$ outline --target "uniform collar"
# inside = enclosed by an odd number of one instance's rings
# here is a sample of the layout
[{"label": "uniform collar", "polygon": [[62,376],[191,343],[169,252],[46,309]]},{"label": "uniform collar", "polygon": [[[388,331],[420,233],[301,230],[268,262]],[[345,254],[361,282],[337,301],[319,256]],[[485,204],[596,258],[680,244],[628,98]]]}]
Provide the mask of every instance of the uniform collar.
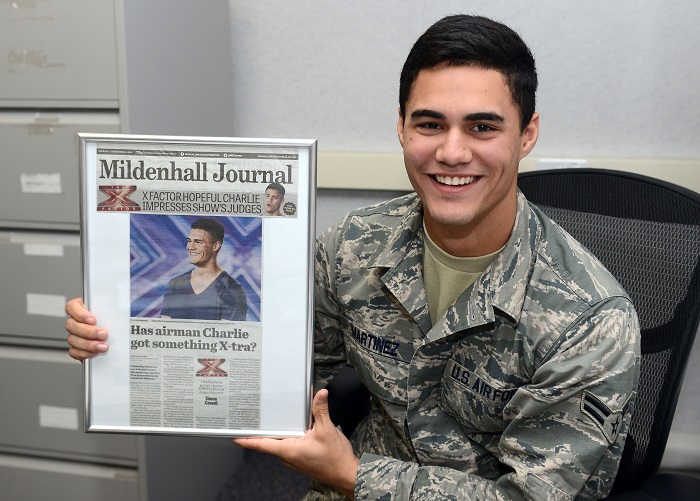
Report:
[{"label": "uniform collar", "polygon": [[382,276],[382,281],[393,295],[410,314],[425,334],[432,328],[423,279],[423,252],[422,205],[418,196],[414,194],[407,199],[400,222],[394,226],[387,238],[386,243],[358,266],[365,268],[383,268],[387,270]]},{"label": "uniform collar", "polygon": [[522,193],[518,190],[516,219],[510,236],[503,250],[489,266],[475,283],[465,291],[435,324],[427,334],[427,341],[434,341],[459,332],[495,321],[497,309],[502,313],[498,316],[514,327],[519,321],[541,239],[541,225]]},{"label": "uniform collar", "polygon": [[495,307],[508,315],[515,323],[519,322],[523,305],[541,240],[542,229],[540,221],[532,211],[524,195],[518,189],[517,198],[517,210],[515,223],[508,241],[503,251],[491,264],[477,282],[472,290],[472,300],[481,299],[476,304],[489,302]]},{"label": "uniform collar", "polygon": [[403,208],[403,213],[400,222],[394,226],[384,245],[359,265],[364,268],[393,268],[397,267],[406,260],[410,260],[415,257],[422,258],[422,224],[423,216],[421,200],[414,194],[407,197],[407,201]]}]

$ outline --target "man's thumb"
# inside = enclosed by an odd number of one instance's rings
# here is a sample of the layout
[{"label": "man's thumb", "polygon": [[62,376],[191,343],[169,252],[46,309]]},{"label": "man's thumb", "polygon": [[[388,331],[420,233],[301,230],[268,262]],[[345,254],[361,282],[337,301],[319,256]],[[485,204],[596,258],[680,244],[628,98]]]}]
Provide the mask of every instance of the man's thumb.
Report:
[{"label": "man's thumb", "polygon": [[326,421],[330,422],[329,410],[328,403],[328,389],[323,389],[318,391],[314,397],[312,407],[313,414],[316,421],[320,421],[324,422]]}]

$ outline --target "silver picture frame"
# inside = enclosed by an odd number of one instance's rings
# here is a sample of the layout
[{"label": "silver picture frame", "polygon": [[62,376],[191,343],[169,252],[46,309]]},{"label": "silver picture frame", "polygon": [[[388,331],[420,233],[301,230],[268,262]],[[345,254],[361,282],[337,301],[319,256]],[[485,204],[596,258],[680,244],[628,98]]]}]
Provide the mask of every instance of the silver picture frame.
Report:
[{"label": "silver picture frame", "polygon": [[[313,344],[313,264],[315,241],[316,140],[306,140],[79,133],[81,192],[81,247],[84,303],[109,334],[109,350],[84,362],[85,432],[188,435],[293,437],[305,434],[311,423]],[[208,227],[207,223],[221,229],[224,238]]]}]

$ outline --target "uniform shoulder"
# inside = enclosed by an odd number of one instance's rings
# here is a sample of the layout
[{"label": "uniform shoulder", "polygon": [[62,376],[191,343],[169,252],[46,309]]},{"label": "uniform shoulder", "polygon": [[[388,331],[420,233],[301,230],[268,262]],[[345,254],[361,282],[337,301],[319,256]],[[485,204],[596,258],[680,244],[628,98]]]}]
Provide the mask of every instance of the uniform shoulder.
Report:
[{"label": "uniform shoulder", "polygon": [[403,196],[384,201],[371,205],[352,210],[347,214],[346,219],[354,217],[357,218],[378,218],[389,217],[387,218],[403,217],[408,213],[414,211],[419,200],[415,193],[410,193]]},{"label": "uniform shoulder", "polygon": [[420,210],[420,201],[414,192],[406,195],[368,206],[355,209],[351,211],[332,226],[321,236],[321,241],[337,238],[339,234],[353,233],[360,231],[391,231],[405,219],[416,215]]},{"label": "uniform shoulder", "polygon": [[422,227],[422,214],[420,201],[416,194],[410,194],[377,204],[353,210],[318,238],[317,250],[335,256],[333,259],[350,259],[357,263],[368,263],[371,258],[386,253],[393,255],[394,250],[400,248],[404,254],[406,244],[411,241],[416,232]]},{"label": "uniform shoulder", "polygon": [[541,223],[542,231],[541,245],[538,250],[538,262],[556,275],[563,286],[586,302],[592,304],[612,297],[619,296],[627,298],[627,294],[617,280],[596,256],[557,223],[551,219],[535,206],[531,206]]}]

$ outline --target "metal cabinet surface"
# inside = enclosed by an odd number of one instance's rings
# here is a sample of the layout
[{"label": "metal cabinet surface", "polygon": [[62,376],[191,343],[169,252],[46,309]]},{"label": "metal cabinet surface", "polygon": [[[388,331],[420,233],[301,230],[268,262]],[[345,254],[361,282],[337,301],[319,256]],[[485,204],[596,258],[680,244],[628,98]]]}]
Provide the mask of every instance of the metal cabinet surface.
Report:
[{"label": "metal cabinet surface", "polygon": [[3,403],[1,412],[3,424],[0,428],[0,451],[28,454],[71,460],[88,460],[103,464],[137,466],[137,438],[133,435],[119,435],[83,432],[82,365],[68,357],[66,351],[31,348],[0,346],[0,399]]},{"label": "metal cabinet surface", "polygon": [[0,225],[65,229],[71,227],[77,230],[79,221],[79,161],[77,132],[119,133],[119,118],[117,113],[87,111],[79,112],[44,111],[38,112],[4,110],[0,115],[0,150],[2,154],[0,161]]},{"label": "metal cabinet surface", "polygon": [[65,301],[81,295],[80,239],[78,233],[0,230],[0,274],[3,278],[3,285],[0,289],[0,341],[16,344],[66,348],[65,314],[64,309]]},{"label": "metal cabinet surface", "polygon": [[116,108],[118,104],[118,63],[115,14],[115,4],[111,1],[77,0],[51,1],[14,0],[0,2],[0,90],[0,106],[45,105],[71,107],[97,106]]},{"label": "metal cabinet surface", "polygon": [[0,498],[9,501],[20,500],[85,501],[132,501],[138,499],[138,479],[136,470],[129,469],[26,457],[8,456],[0,454]]}]

